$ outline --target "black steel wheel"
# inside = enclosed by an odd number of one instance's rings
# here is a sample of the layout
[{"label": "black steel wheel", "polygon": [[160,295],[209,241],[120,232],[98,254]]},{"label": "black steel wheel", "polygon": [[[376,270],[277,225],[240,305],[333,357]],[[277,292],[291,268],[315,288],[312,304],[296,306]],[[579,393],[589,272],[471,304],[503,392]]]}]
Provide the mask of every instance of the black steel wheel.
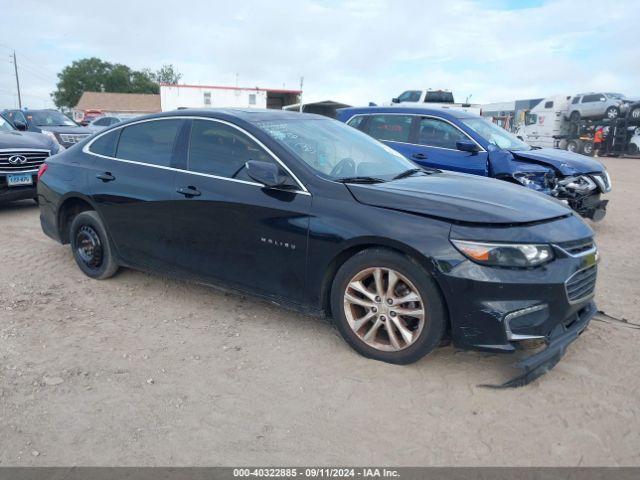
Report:
[{"label": "black steel wheel", "polygon": [[72,251],[77,264],[82,271],[89,277],[97,279],[105,279],[114,275],[118,271],[118,266],[114,258],[106,231],[98,214],[94,211],[85,211],[77,215],[72,222],[69,235]]}]

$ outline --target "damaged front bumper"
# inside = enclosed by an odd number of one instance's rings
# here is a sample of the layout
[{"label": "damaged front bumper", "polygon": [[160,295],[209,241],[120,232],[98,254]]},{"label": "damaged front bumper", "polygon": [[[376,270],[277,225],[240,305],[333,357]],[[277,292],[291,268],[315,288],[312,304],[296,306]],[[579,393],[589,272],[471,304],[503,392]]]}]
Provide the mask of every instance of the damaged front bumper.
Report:
[{"label": "damaged front bumper", "polygon": [[575,314],[568,320],[558,325],[544,341],[544,348],[517,361],[512,365],[523,373],[501,384],[496,385],[490,384],[484,384],[480,386],[492,388],[512,388],[527,385],[553,368],[565,354],[568,346],[582,334],[597,311],[594,301],[590,303]]}]

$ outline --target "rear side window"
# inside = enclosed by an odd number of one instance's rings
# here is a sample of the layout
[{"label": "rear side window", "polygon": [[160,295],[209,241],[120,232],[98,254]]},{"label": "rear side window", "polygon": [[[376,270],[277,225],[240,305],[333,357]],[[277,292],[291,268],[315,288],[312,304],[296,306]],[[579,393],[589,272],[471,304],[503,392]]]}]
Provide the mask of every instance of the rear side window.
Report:
[{"label": "rear side window", "polygon": [[347,123],[350,126],[355,128],[360,129],[361,126],[365,118],[365,116],[361,115],[360,116],[356,116],[351,118]]},{"label": "rear side window", "polygon": [[412,120],[413,117],[405,115],[371,115],[368,132],[373,137],[379,140],[402,142],[409,142]]},{"label": "rear side window", "polygon": [[600,101],[600,99],[602,95],[598,94],[595,94],[591,95],[587,95],[583,96],[582,101],[582,103],[596,102]]},{"label": "rear side window", "polygon": [[246,174],[245,163],[250,160],[266,162],[276,164],[272,157],[255,142],[240,131],[223,123],[203,120],[194,120],[192,125],[189,152],[189,170],[196,172],[236,179],[251,180]]},{"label": "rear side window", "polygon": [[122,131],[118,145],[117,152],[117,158],[141,162],[161,166],[170,166],[175,141],[182,122],[181,120],[173,119],[167,120],[158,120],[140,123],[125,127]]},{"label": "rear side window", "polygon": [[423,118],[420,122],[418,134],[418,143],[422,145],[450,149],[456,149],[456,141],[468,141],[468,139],[460,130],[448,123],[438,119],[432,118]]},{"label": "rear side window", "polygon": [[118,144],[118,138],[120,134],[120,130],[115,130],[99,137],[89,146],[89,151],[96,154],[110,157],[114,157],[116,152],[117,142]]}]

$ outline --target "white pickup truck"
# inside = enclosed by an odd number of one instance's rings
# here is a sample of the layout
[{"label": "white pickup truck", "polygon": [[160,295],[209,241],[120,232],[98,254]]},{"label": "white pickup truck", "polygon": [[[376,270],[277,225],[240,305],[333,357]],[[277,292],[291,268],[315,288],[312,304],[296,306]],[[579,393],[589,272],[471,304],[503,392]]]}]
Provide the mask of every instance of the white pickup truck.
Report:
[{"label": "white pickup truck", "polygon": [[427,89],[425,90],[407,90],[397,97],[392,99],[388,106],[396,106],[415,107],[443,109],[451,109],[460,110],[475,114],[480,115],[482,107],[478,104],[462,103],[455,103],[452,92],[445,90],[439,90]]}]

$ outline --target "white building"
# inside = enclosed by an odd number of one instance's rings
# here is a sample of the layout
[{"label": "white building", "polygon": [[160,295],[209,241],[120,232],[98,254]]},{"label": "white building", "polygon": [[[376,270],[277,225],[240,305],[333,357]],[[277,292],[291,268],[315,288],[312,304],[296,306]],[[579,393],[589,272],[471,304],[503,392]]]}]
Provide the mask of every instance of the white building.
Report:
[{"label": "white building", "polygon": [[285,106],[298,102],[302,92],[298,90],[274,89],[203,85],[177,85],[161,84],[160,89],[160,99],[162,112],[185,108],[260,108],[281,109]]}]

